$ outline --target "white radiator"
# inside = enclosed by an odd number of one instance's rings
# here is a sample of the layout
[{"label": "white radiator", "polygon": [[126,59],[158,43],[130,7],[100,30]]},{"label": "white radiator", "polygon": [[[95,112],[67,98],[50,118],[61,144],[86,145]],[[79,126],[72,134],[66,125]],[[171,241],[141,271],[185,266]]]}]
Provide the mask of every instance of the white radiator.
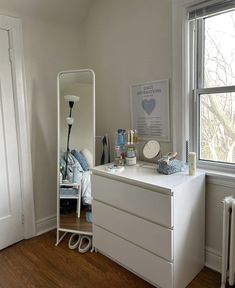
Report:
[{"label": "white radiator", "polygon": [[229,285],[234,285],[235,281],[234,275],[235,273],[235,198],[231,196],[227,197],[223,200],[223,224],[222,247],[222,265],[221,288],[225,288],[227,279],[228,277]]}]

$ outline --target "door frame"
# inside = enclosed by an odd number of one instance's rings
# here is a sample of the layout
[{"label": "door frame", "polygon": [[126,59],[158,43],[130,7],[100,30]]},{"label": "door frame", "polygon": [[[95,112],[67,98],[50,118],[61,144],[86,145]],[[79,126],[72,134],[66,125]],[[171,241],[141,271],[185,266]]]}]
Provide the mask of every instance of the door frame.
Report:
[{"label": "door frame", "polygon": [[35,219],[34,198],[33,189],[31,148],[30,141],[30,130],[27,100],[26,93],[25,74],[24,67],[22,26],[21,19],[11,17],[3,15],[0,15],[0,29],[8,30],[10,41],[10,55],[12,66],[13,89],[16,118],[16,127],[17,133],[20,176],[23,220],[23,235],[25,239],[30,238],[36,235],[35,231]]}]

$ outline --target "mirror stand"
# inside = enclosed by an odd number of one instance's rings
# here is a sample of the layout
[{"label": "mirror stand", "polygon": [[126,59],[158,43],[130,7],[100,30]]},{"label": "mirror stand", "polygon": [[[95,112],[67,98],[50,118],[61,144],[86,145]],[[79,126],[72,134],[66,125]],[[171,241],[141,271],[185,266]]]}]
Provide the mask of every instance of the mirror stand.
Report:
[{"label": "mirror stand", "polygon": [[58,119],[57,140],[58,144],[57,149],[57,235],[56,246],[63,240],[67,233],[72,233],[69,242],[69,247],[71,248],[70,242],[75,240],[74,235],[79,238],[86,237],[91,243],[92,229],[91,189],[90,176],[91,172],[90,169],[94,166],[95,158],[95,75],[93,71],[89,69],[77,70],[63,71],[58,74],[57,81],[57,103]]}]

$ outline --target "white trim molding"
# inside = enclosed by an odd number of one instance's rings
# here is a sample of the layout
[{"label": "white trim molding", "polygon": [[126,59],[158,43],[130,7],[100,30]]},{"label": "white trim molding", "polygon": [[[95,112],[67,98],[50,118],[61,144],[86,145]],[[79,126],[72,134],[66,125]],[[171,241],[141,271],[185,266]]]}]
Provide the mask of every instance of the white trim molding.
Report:
[{"label": "white trim molding", "polygon": [[36,236],[38,236],[42,234],[52,230],[56,228],[57,226],[57,219],[56,214],[50,216],[43,218],[42,218],[36,221]]},{"label": "white trim molding", "polygon": [[[172,132],[173,146],[173,150],[178,152],[178,156],[184,160],[185,158],[186,146],[185,141],[189,140],[190,126],[189,128],[190,123],[189,110],[190,103],[187,96],[189,92],[188,65],[189,61],[188,49],[189,42],[188,35],[187,14],[187,10],[190,6],[195,5],[203,1],[201,0],[180,0],[176,1],[172,1],[172,81],[173,111]],[[190,146],[193,144],[189,142]]]},{"label": "white trim molding", "polygon": [[206,259],[205,262],[205,266],[211,269],[220,273],[221,273],[221,269],[222,257],[220,252],[212,248],[207,246],[205,250]]},{"label": "white trim molding", "polygon": [[235,175],[217,172],[212,172],[206,171],[206,183],[208,184],[212,184],[226,187],[235,189]]},{"label": "white trim molding", "polygon": [[8,31],[9,32],[12,61],[12,71],[15,107],[16,112],[17,126],[18,149],[20,166],[20,171],[22,198],[22,208],[24,216],[24,238],[30,238],[35,236],[35,220],[34,199],[33,190],[32,167],[31,150],[29,130],[28,109],[26,94],[24,71],[24,67],[22,33],[22,27],[21,20],[16,18],[0,15],[0,27]]}]

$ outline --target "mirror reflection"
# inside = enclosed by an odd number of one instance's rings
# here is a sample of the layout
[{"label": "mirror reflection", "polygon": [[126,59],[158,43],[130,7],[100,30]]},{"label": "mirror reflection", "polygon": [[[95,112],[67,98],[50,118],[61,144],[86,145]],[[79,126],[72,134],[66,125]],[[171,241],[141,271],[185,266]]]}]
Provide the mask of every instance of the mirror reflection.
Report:
[{"label": "mirror reflection", "polygon": [[[66,71],[59,73],[58,78],[58,183],[58,212],[57,245],[62,239],[59,234],[61,231],[66,232],[74,232],[75,234],[92,235],[91,193],[90,170],[94,165],[95,153],[95,113],[94,106],[95,76],[93,70],[85,69],[87,70]],[[91,243],[87,239],[85,241]]]},{"label": "mirror reflection", "polygon": [[65,100],[65,96],[74,95],[75,101],[74,106],[72,109],[72,117],[74,121],[70,138],[70,148],[80,149],[87,148],[91,153],[93,162],[94,154],[94,113],[93,86],[93,73],[89,71],[82,71],[80,72],[65,72],[61,73],[60,78],[59,86],[60,92],[60,145],[61,149],[66,150],[68,127],[66,119],[69,115],[70,110],[68,97]]}]

